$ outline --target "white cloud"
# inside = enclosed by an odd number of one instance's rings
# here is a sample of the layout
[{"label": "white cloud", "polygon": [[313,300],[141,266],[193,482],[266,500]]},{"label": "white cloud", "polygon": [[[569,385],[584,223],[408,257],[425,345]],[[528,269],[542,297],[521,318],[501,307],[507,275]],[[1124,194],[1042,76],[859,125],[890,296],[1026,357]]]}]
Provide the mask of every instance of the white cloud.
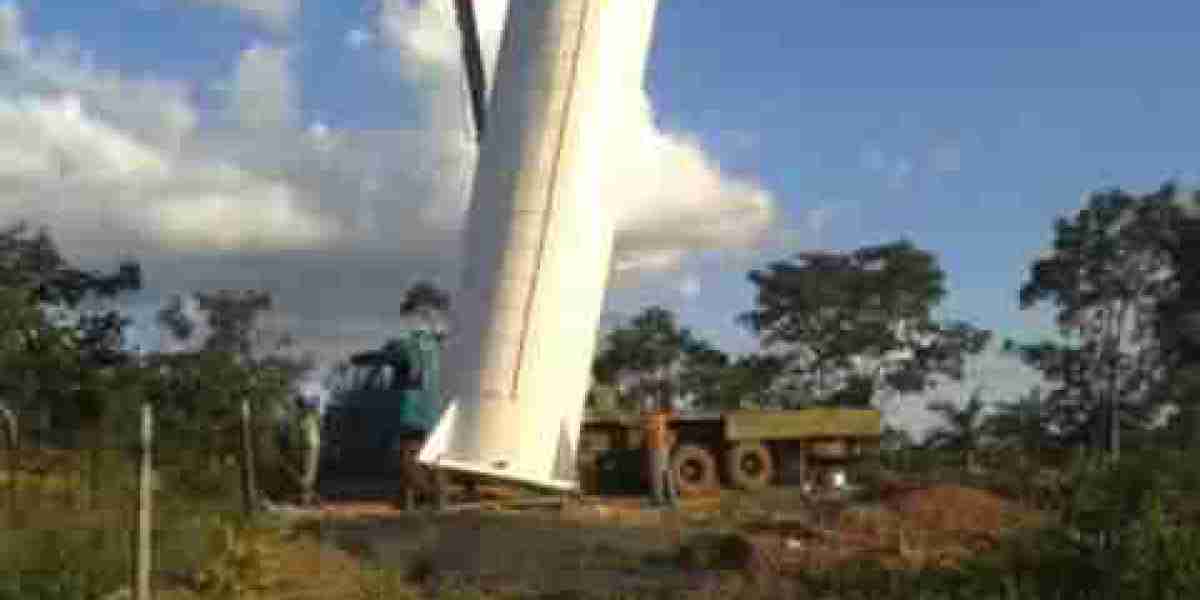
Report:
[{"label": "white cloud", "polygon": [[927,409],[929,403],[935,401],[947,401],[959,406],[964,405],[976,387],[983,385],[984,399],[990,403],[1013,402],[1036,385],[1042,385],[1045,389],[1045,381],[1039,372],[1024,364],[1016,357],[1003,351],[998,339],[978,355],[967,359],[963,381],[942,383],[934,391],[922,394],[902,395],[882,400],[884,413],[889,421],[905,426],[919,439],[939,423],[937,415]]},{"label": "white cloud", "polygon": [[[433,21],[433,2],[410,9],[407,3],[390,2],[380,16],[381,41],[387,41],[414,88],[422,92],[427,113],[419,129],[390,131],[353,131],[301,120],[292,51],[263,43],[243,52],[226,81],[225,120],[202,121],[191,98],[192,84],[96,69],[82,51],[67,44],[47,45],[21,31],[19,11],[7,4],[0,14],[0,221],[23,219],[49,224],[64,250],[91,265],[130,252],[145,262],[149,303],[165,293],[218,288],[256,287],[274,291],[296,337],[328,358],[381,341],[400,324],[397,299],[416,273],[453,289],[459,274],[457,233],[466,205],[473,151],[464,131],[467,120],[455,30],[449,12]],[[755,246],[772,222],[773,197],[755,182],[729,178],[692,137],[656,129],[649,100],[639,88],[616,100],[620,127],[618,162],[606,196],[623,202],[616,267],[624,270],[615,283],[637,283],[637,272],[673,272],[690,252],[713,248],[745,249]],[[484,48],[493,57],[498,49],[503,2],[480,3]],[[686,295],[696,288],[685,276],[678,291]]]},{"label": "white cloud", "polygon": [[[635,73],[625,92],[610,100],[614,137],[610,171],[604,196],[618,203],[617,270],[671,267],[689,250],[754,246],[772,224],[774,200],[769,192],[754,182],[728,177],[693,137],[659,130],[655,125],[654,113],[640,79],[642,73]],[[427,125],[436,141],[435,148],[450,166],[447,171],[455,175],[473,169],[471,145],[464,144],[467,113],[463,88],[459,40],[449,3],[386,0],[379,20],[383,38],[394,49],[406,75],[426,90]],[[507,2],[498,1],[480,3],[479,26],[489,77],[498,52]],[[450,180],[452,195],[440,204],[460,219],[466,203],[459,182]]]},{"label": "white cloud", "polygon": [[[332,235],[337,227],[299,208],[288,185],[258,178],[233,166],[175,158],[90,116],[78,96],[69,95],[59,98],[0,99],[0,209],[6,217],[40,215],[39,220],[72,233],[66,243],[83,252],[88,245],[110,246],[128,235],[168,250],[313,245]],[[81,231],[80,216],[99,211],[91,232]],[[67,205],[47,200],[55,198],[76,204]],[[101,227],[101,221],[110,221],[114,228]]]},{"label": "white cloud", "polygon": [[294,125],[298,119],[298,101],[289,63],[291,54],[287,49],[256,43],[242,53],[237,64],[232,84],[232,109],[241,125],[248,128],[280,128]]},{"label": "white cloud", "polygon": [[300,9],[300,0],[184,0],[189,3],[216,6],[235,10],[259,22],[271,30],[278,32],[284,32],[290,29]]},{"label": "white cloud", "polygon": [[53,100],[27,99],[17,102],[0,100],[0,173],[0,177],[81,177],[100,180],[135,178],[161,179],[167,176],[168,164],[158,153],[103,123],[96,122],[83,114],[79,96],[67,95]]},{"label": "white cloud", "polygon": [[7,3],[0,5],[0,55],[8,54],[22,56],[28,52],[28,42],[25,38],[22,27],[21,15],[15,4]]}]

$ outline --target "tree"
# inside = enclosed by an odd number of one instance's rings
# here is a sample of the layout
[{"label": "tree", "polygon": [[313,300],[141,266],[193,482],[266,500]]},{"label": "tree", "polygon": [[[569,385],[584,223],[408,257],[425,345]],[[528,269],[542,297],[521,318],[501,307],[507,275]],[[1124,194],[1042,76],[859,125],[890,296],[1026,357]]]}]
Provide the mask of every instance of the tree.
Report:
[{"label": "tree", "polygon": [[764,270],[751,270],[749,280],[758,288],[754,309],[739,316],[738,321],[760,337],[762,345],[786,358],[787,366],[784,374],[803,394],[823,403],[866,405],[882,389],[916,393],[936,387],[940,379],[961,379],[966,356],[980,352],[990,339],[990,333],[964,323],[937,323],[931,313],[945,296],[944,276],[934,256],[905,240],[882,245],[864,247],[849,253],[816,252],[802,253],[789,260],[774,262]]},{"label": "tree", "polygon": [[[34,409],[48,420],[59,419],[62,430],[82,433],[86,439],[106,410],[105,402],[113,397],[103,380],[111,375],[110,369],[127,361],[130,355],[124,345],[124,331],[129,322],[111,302],[123,294],[142,288],[141,268],[135,260],[122,260],[115,271],[108,273],[75,267],[64,257],[46,227],[34,230],[22,221],[0,231],[0,322],[5,368],[0,371],[0,393],[11,399],[17,415]],[[90,439],[84,444],[99,443]]]},{"label": "tree", "polygon": [[1116,456],[1120,449],[1120,430],[1141,423],[1150,396],[1164,379],[1162,348],[1155,333],[1162,301],[1172,295],[1174,259],[1165,246],[1161,225],[1172,221],[1174,186],[1166,186],[1157,192],[1139,197],[1118,189],[1091,194],[1086,207],[1070,218],[1057,218],[1052,251],[1032,263],[1029,278],[1019,290],[1022,309],[1050,301],[1057,309],[1057,320],[1064,342],[1008,346],[1057,385],[1047,400],[1060,411],[1061,425],[1068,431],[1081,426],[1091,428],[1093,444]]},{"label": "tree", "polygon": [[450,307],[450,295],[430,282],[421,281],[414,284],[406,291],[400,307],[401,316],[415,318],[431,331],[441,340],[446,334],[448,326],[448,314]]},{"label": "tree", "polygon": [[[193,294],[197,307],[205,316],[209,331],[207,338],[201,341],[200,362],[205,368],[199,373],[209,378],[207,390],[218,404],[227,404],[223,400],[237,407],[236,420],[239,426],[239,468],[244,512],[251,513],[256,509],[259,499],[256,442],[256,412],[281,408],[294,382],[312,367],[311,358],[296,359],[282,355],[281,351],[291,346],[292,340],[285,333],[269,340],[261,325],[261,316],[274,307],[270,293],[254,290],[220,290]],[[159,315],[159,323],[173,335],[185,340],[198,329],[184,312],[182,299],[172,298]]]},{"label": "tree", "polygon": [[885,423],[882,430],[880,443],[881,449],[891,452],[897,452],[907,450],[915,447],[916,443],[910,431],[904,428],[895,426],[889,423]]},{"label": "tree", "polygon": [[23,414],[36,413],[42,433],[54,433],[60,442],[83,450],[85,477],[81,478],[83,496],[92,504],[98,495],[106,453],[103,448],[116,441],[106,437],[106,422],[124,416],[127,378],[122,375],[132,357],[125,343],[125,331],[129,322],[116,301],[122,295],[142,288],[141,268],[135,260],[123,260],[112,273],[78,268],[66,259],[45,227],[34,230],[22,222],[0,230],[0,285],[4,291],[0,303],[0,338],[4,339],[0,351],[0,395],[11,402],[12,421],[21,426]]},{"label": "tree", "polygon": [[1021,451],[1021,459],[1024,463],[1028,455],[1037,456],[1039,452],[1052,444],[1054,440],[1053,432],[1051,428],[1051,415],[1044,401],[1041,388],[1035,387],[1015,401],[994,404],[992,412],[985,419],[984,428],[989,439],[999,447]]},{"label": "tree", "polygon": [[962,452],[964,465],[967,471],[974,471],[976,467],[975,456],[977,450],[982,446],[985,434],[985,414],[987,406],[983,397],[982,388],[975,388],[967,402],[961,406],[952,402],[941,401],[930,403],[928,409],[938,415],[943,422],[931,431],[925,441],[926,447],[951,450]]},{"label": "tree", "polygon": [[721,385],[724,397],[729,400],[722,406],[730,408],[740,408],[747,406],[786,408],[796,403],[796,390],[788,389],[786,380],[781,382],[781,376],[788,362],[782,357],[765,353],[751,353],[738,358],[724,372]]},{"label": "tree", "polygon": [[623,396],[640,400],[649,399],[660,409],[670,410],[679,391],[678,372],[686,349],[692,342],[691,332],[679,326],[673,313],[663,307],[649,307],[633,318],[628,325],[615,328],[606,335],[594,361],[593,374],[598,383],[615,385],[623,391]]},{"label": "tree", "polygon": [[1177,194],[1172,186],[1166,186],[1158,194],[1174,193],[1175,198],[1162,198],[1142,208],[1142,214],[1146,224],[1142,229],[1158,243],[1171,258],[1172,272],[1170,291],[1157,300],[1157,323],[1156,332],[1166,373],[1161,384],[1159,398],[1162,402],[1178,407],[1174,432],[1186,435],[1181,441],[1193,448],[1200,447],[1200,391],[1200,190],[1187,197]]},{"label": "tree", "polygon": [[694,337],[689,334],[684,341],[678,377],[678,392],[681,398],[687,399],[692,406],[708,408],[737,408],[740,400],[729,386],[732,366],[728,355],[706,341]]}]

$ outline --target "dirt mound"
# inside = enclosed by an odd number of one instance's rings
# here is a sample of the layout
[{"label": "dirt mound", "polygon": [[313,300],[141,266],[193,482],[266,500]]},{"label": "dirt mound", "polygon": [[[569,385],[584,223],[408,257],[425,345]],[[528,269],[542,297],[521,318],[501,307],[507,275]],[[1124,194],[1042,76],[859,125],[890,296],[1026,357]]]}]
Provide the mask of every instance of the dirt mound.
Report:
[{"label": "dirt mound", "polygon": [[898,488],[883,497],[885,504],[907,522],[918,528],[933,531],[976,533],[994,536],[1005,527],[1007,514],[1011,512],[1011,507],[1006,500],[988,491],[953,485],[941,485],[925,488]]}]

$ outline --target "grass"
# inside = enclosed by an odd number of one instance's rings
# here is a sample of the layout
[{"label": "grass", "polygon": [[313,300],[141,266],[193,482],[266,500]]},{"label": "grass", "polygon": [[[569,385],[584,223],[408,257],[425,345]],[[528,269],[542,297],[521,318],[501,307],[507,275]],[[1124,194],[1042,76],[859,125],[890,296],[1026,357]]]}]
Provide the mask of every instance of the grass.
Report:
[{"label": "grass", "polygon": [[[184,470],[165,469],[160,501],[157,561],[160,598],[179,600],[237,597],[267,600],[422,598],[760,598],[788,597],[893,599],[1081,597],[1067,591],[1098,582],[1112,559],[1073,540],[1068,522],[982,485],[936,484],[904,485],[893,477],[876,477],[877,486],[853,501],[810,502],[793,489],[778,488],[755,494],[732,492],[687,502],[680,513],[643,510],[637,497],[583,505],[567,510],[491,510],[453,515],[394,514],[355,518],[261,518],[249,523],[236,518],[236,493],[219,493],[221,480],[183,487]],[[26,600],[95,597],[126,586],[129,571],[130,469],[107,476],[100,496],[87,499],[96,509],[78,510],[71,473],[40,475],[58,480],[26,511],[24,527],[0,538],[0,600]],[[1123,557],[1154,556],[1154,564],[1133,560],[1122,570],[1124,598],[1189,597],[1175,591],[1200,589],[1200,537],[1174,524],[1175,506],[1191,497],[1179,488],[1167,513],[1125,506],[1150,534],[1130,539]],[[1136,485],[1119,473],[1087,485],[1118,491]],[[1089,519],[1108,502],[1102,494],[1081,514]],[[1141,465],[1130,476],[1148,471]]]}]

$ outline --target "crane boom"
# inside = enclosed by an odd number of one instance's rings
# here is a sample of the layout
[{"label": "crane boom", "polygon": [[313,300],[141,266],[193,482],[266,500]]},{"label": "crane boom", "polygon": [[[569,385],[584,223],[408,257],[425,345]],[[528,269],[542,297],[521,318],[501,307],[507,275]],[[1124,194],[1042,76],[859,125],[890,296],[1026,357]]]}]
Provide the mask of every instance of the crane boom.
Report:
[{"label": "crane boom", "polygon": [[474,0],[454,0],[458,26],[460,30],[464,67],[466,74],[475,134],[477,140],[481,139],[485,129],[487,87],[483,63],[482,53],[474,4]]}]

